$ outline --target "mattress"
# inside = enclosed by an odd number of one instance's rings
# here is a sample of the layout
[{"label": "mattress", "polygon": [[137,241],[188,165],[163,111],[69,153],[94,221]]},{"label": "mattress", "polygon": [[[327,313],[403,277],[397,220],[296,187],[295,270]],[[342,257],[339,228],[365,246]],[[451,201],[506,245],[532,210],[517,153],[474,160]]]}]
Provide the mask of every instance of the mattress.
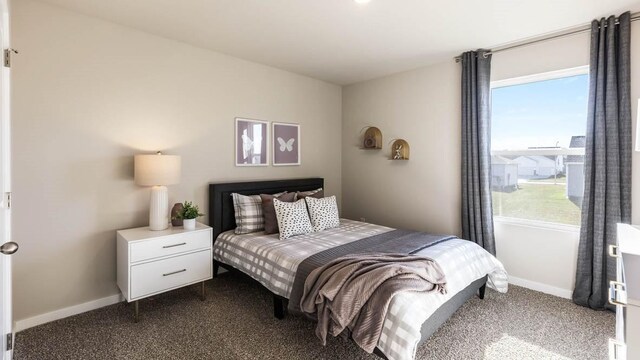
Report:
[{"label": "mattress", "polygon": [[[424,322],[442,305],[473,282],[488,275],[487,286],[501,292],[507,292],[507,275],[501,263],[493,256],[476,244],[466,240],[454,239],[431,246],[416,253],[420,255],[427,256],[438,262],[446,276],[448,292],[444,294],[434,292],[424,293],[403,293],[394,297],[389,306],[378,348],[388,359],[413,359],[418,345],[421,339],[421,329]],[[279,240],[278,234],[266,235],[262,232],[240,235],[235,234],[233,230],[221,233],[214,243],[213,254],[215,260],[230,265],[255,279],[275,294],[289,298],[298,265],[309,256],[330,248],[393,230],[388,227],[345,219],[341,219],[340,227],[293,237],[283,241]]]}]

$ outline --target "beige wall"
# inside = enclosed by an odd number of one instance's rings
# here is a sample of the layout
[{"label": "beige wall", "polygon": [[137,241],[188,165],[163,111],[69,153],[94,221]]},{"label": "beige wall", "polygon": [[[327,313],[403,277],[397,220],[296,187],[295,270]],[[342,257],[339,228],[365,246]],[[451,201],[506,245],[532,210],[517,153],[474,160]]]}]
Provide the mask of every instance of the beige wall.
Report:
[{"label": "beige wall", "polygon": [[[325,178],[328,192],[341,196],[341,87],[172,41],[33,1],[21,0],[12,2],[12,45],[20,51],[13,64],[13,236],[22,248],[14,258],[14,295],[15,319],[19,320],[119,293],[115,281],[115,230],[147,224],[149,189],[134,186],[132,176],[133,154],[158,150],[183,156],[182,183],[169,188],[171,202],[192,199],[206,209],[207,183],[221,181],[321,176]],[[300,123],[302,131],[302,167],[236,168],[233,164],[234,120],[236,116]]]},{"label": "beige wall", "polygon": [[[343,206],[345,216],[353,218],[364,217],[368,220],[394,226],[437,232],[460,233],[460,66],[451,60],[440,64],[348,86],[343,89]],[[496,223],[497,252],[511,276],[517,277],[520,283],[564,296],[570,295],[575,281],[575,266],[579,234],[575,231],[543,229],[508,223]],[[589,64],[589,34],[580,35],[498,53],[492,59],[492,80],[498,80],[585,65]],[[379,152],[358,150],[359,130],[366,125],[380,126],[385,138],[385,148]],[[404,162],[387,161],[390,152],[388,140],[395,137],[405,137],[411,145],[411,160]],[[634,126],[636,117],[636,100],[640,95],[640,47],[632,46],[632,99]],[[640,187],[634,186],[633,203],[636,210],[633,214],[634,223],[640,223]],[[633,184],[640,184],[640,157],[633,153]],[[640,39],[640,22],[632,25],[632,38]]]},{"label": "beige wall", "polygon": [[[460,72],[457,64],[450,61],[445,63],[345,87],[343,93],[343,214],[347,217],[358,219],[364,217],[367,221],[391,226],[445,233],[460,233],[460,223],[460,120]],[[368,125],[378,126],[382,132],[384,146],[382,150],[360,150],[361,130]],[[410,161],[390,161],[390,142],[393,138],[404,138],[410,144],[411,156]]]}]

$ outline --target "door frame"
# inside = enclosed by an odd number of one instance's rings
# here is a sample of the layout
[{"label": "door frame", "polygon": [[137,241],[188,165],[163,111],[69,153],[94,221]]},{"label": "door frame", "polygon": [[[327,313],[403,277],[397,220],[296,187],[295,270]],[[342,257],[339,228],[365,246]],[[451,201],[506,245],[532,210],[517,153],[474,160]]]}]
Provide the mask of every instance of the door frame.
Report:
[{"label": "door frame", "polygon": [[[2,63],[0,67],[0,191],[1,200],[0,205],[0,244],[11,241],[11,216],[10,199],[8,195],[11,191],[10,134],[10,68],[4,66],[4,50],[10,48],[9,25],[9,7],[8,0],[0,0],[0,23],[1,31],[0,47],[2,51]],[[8,351],[7,340],[14,344],[12,306],[12,256],[1,255],[0,263],[2,278],[0,278],[1,294],[2,298],[0,302],[2,317],[0,325],[0,350],[2,360],[12,360],[13,346]]]}]

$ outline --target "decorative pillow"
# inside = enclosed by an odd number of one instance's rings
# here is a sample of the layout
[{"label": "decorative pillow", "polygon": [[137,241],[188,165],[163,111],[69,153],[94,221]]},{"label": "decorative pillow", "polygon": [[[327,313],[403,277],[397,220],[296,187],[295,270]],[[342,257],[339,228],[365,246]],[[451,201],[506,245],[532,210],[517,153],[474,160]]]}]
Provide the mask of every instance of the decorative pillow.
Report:
[{"label": "decorative pillow", "polygon": [[312,196],[304,198],[306,202],[309,212],[312,225],[315,232],[337,227],[340,225],[338,208],[335,196],[317,199]]},{"label": "decorative pillow", "polygon": [[[245,234],[264,230],[264,218],[262,206],[262,201],[260,195],[243,195],[236,193],[232,193],[235,215],[236,225],[235,234]],[[279,193],[273,195],[277,197],[285,193]]]},{"label": "decorative pillow", "polygon": [[234,205],[236,225],[235,234],[245,234],[264,230],[264,219],[260,195],[252,195],[248,196],[235,193],[232,193],[232,196]]},{"label": "decorative pillow", "polygon": [[303,199],[309,196],[316,198],[323,198],[324,196],[324,192],[323,188],[321,188],[311,191],[300,192],[296,192],[296,198],[295,200]]},{"label": "decorative pillow", "polygon": [[264,228],[265,234],[274,234],[279,232],[278,224],[274,206],[273,203],[273,199],[276,198],[280,201],[285,202],[295,202],[296,193],[285,193],[277,197],[273,195],[265,194],[260,194],[262,202],[262,207],[264,218]]},{"label": "decorative pillow", "polygon": [[305,200],[303,199],[290,203],[281,201],[280,202],[276,197],[273,202],[280,233],[279,236],[280,240],[284,240],[290,237],[297,235],[309,233],[313,232],[306,206]]}]

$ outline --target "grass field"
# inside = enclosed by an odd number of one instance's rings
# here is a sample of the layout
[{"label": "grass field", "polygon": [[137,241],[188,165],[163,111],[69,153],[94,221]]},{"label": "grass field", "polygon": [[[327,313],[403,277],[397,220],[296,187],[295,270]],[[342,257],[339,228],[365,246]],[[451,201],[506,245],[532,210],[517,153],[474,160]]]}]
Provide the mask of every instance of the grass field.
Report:
[{"label": "grass field", "polygon": [[565,197],[565,184],[554,185],[550,184],[523,183],[519,185],[519,189],[512,192],[503,192],[493,191],[493,201],[494,215],[508,217],[542,221],[574,225],[580,225],[580,207]]}]

